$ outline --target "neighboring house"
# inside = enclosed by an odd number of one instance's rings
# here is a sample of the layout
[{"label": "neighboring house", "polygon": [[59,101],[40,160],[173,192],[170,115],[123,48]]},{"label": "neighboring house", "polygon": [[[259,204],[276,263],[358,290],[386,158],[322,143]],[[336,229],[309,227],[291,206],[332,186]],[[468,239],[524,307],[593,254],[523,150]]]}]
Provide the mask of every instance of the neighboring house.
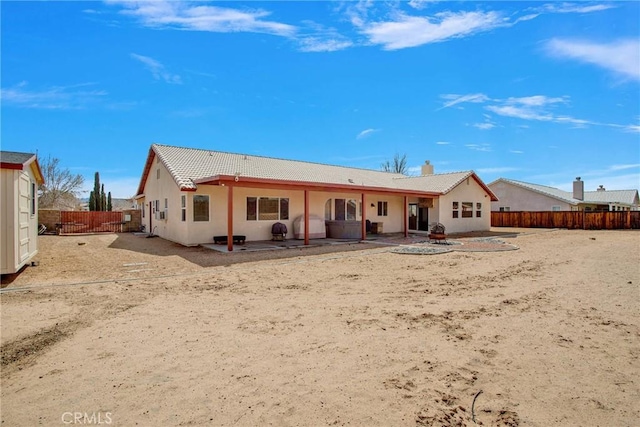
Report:
[{"label": "neighboring house", "polygon": [[584,183],[578,176],[573,184],[573,192],[564,191],[556,188],[513,180],[504,178],[500,178],[488,185],[499,200],[491,203],[491,211],[623,211],[639,209],[639,199],[638,190],[607,190],[602,186],[595,191],[584,191]]},{"label": "neighboring house", "polygon": [[35,154],[4,151],[0,151],[1,174],[0,178],[0,212],[1,274],[12,274],[17,272],[33,258],[38,253],[38,198],[37,191],[38,185],[43,183],[43,176]]},{"label": "neighboring house", "polygon": [[[280,222],[287,226],[289,239],[294,236],[294,229],[299,228],[307,244],[309,237],[309,225],[325,220],[330,237],[342,237],[331,231],[356,227],[358,238],[365,237],[367,220],[377,225],[377,230],[391,233],[428,232],[430,223],[443,223],[449,233],[490,229],[490,202],[498,199],[473,171],[442,174],[433,174],[433,166],[427,163],[423,167],[423,175],[413,177],[387,172],[265,157],[153,144],[150,148],[135,200],[142,211],[142,220],[148,232],[187,246],[213,242],[213,236],[244,235],[248,241],[270,240],[273,223]],[[313,237],[325,237],[324,229],[321,233],[311,230]],[[233,243],[228,239],[229,250]]]}]

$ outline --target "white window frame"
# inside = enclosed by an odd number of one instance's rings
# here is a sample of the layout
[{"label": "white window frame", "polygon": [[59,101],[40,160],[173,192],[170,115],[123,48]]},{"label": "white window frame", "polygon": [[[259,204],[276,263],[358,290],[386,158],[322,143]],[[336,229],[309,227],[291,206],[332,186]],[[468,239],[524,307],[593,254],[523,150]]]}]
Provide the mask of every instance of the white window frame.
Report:
[{"label": "white window frame", "polygon": [[388,215],[388,202],[386,201],[378,201],[377,204],[377,213],[379,217],[387,217]]},{"label": "white window frame", "polygon": [[[264,196],[260,197],[256,196],[248,196],[246,199],[246,213],[245,217],[246,221],[284,221],[289,220],[290,214],[290,198],[286,197],[272,197]],[[261,200],[265,200],[277,201],[277,213],[271,212],[267,213],[265,212],[261,212],[260,205],[261,207]],[[250,218],[249,206],[250,200],[254,200],[255,206],[255,212],[252,212],[252,218]],[[286,212],[284,216],[283,203],[286,203],[287,207]],[[272,218],[265,218],[266,215],[276,215]],[[256,218],[253,218],[254,214]]]},{"label": "white window frame", "polygon": [[[193,222],[210,222],[210,214],[211,204],[209,195],[194,195],[192,199],[193,207]],[[196,203],[200,200],[206,200],[206,207],[207,205],[206,214],[206,219],[204,219],[204,216],[200,217],[195,215],[201,214],[196,208]]]}]

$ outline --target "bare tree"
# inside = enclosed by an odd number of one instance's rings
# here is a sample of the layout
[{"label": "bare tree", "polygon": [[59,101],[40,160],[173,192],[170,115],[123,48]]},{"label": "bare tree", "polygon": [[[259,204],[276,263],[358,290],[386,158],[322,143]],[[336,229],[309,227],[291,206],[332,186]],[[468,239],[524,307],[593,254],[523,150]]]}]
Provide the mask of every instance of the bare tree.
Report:
[{"label": "bare tree", "polygon": [[42,170],[44,180],[44,184],[39,186],[39,205],[41,208],[60,209],[74,209],[80,204],[78,198],[84,183],[84,177],[78,174],[74,175],[67,169],[61,169],[59,158],[53,158],[50,156],[39,162]]},{"label": "bare tree", "polygon": [[407,157],[405,153],[401,156],[398,152],[394,156],[393,161],[388,160],[382,163],[381,166],[382,170],[386,172],[400,173],[401,174],[407,175],[408,170],[407,163]]}]

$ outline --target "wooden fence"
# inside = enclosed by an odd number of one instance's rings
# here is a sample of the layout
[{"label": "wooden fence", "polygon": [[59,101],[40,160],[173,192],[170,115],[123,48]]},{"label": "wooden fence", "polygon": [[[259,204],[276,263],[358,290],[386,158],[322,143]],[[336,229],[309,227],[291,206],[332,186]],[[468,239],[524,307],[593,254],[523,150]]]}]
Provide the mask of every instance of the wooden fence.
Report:
[{"label": "wooden fence", "polygon": [[496,227],[548,228],[587,229],[640,229],[640,211],[593,212],[577,211],[547,211],[539,212],[516,211],[512,212],[491,212],[491,226]]},{"label": "wooden fence", "polygon": [[122,232],[124,223],[124,213],[121,211],[60,211],[60,223],[55,225],[61,234],[94,233],[103,232]]}]

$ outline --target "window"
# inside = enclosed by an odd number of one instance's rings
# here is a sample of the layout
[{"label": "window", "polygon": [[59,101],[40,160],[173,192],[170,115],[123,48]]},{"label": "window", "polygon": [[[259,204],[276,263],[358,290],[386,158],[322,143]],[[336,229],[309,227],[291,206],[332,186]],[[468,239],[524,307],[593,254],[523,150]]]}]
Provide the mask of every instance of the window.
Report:
[{"label": "window", "polygon": [[277,220],[289,220],[289,198],[251,197],[247,197],[247,221],[260,220],[270,221]]},{"label": "window", "polygon": [[[338,221],[351,220],[356,220],[358,216],[362,217],[362,204],[358,200],[352,199],[334,199],[334,219]],[[331,213],[330,211],[331,207],[331,198],[328,202],[329,206],[325,205],[325,219],[330,219]]]},{"label": "window", "polygon": [[378,216],[388,216],[388,202],[386,201],[378,201]]},{"label": "window", "polygon": [[478,210],[476,212],[476,217],[479,217],[477,218],[481,217],[481,212],[482,211]]},{"label": "window", "polygon": [[31,182],[30,204],[31,205],[30,207],[31,215],[35,215],[36,211],[36,184],[33,182]]},{"label": "window", "polygon": [[328,199],[326,203],[325,204],[325,220],[331,220],[331,205],[332,207],[331,199]]},{"label": "window", "polygon": [[357,204],[356,200],[351,199],[347,201],[347,220],[355,220],[356,218],[356,214]]},{"label": "window", "polygon": [[510,207],[499,207],[499,211],[502,212],[508,212],[510,211]]},{"label": "window", "polygon": [[209,196],[205,195],[193,195],[193,218],[194,222],[205,222],[209,221]]},{"label": "window", "polygon": [[478,202],[477,204],[476,202],[476,217],[479,218],[481,217],[481,210],[482,204]]},{"label": "window", "polygon": [[184,222],[186,221],[186,195],[181,195],[181,221]]},{"label": "window", "polygon": [[345,206],[345,199],[335,199],[335,220],[342,221],[346,219]]},{"label": "window", "polygon": [[482,204],[478,202],[477,204],[476,202],[476,210],[481,210]]},{"label": "window", "polygon": [[561,207],[557,205],[553,206],[552,207],[552,211],[557,212],[557,211],[561,211]]},{"label": "window", "polygon": [[473,215],[473,203],[471,202],[462,202],[462,218],[471,218]]},{"label": "window", "polygon": [[459,207],[459,203],[454,201],[453,203],[452,201],[452,218],[457,218],[459,217],[459,213],[458,211]]}]

